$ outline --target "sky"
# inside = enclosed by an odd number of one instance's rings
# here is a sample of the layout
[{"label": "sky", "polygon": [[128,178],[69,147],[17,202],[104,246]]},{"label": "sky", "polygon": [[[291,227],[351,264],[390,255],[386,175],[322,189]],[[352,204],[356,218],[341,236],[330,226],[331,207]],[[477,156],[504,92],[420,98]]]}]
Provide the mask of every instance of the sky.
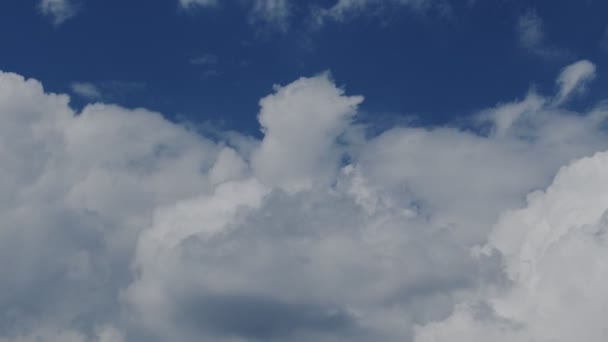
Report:
[{"label": "sky", "polygon": [[[358,0],[342,1],[345,10],[324,16],[322,10],[329,11],[336,1],[273,1],[231,0],[202,3],[173,0],[142,1],[94,0],[48,1],[46,13],[38,0],[5,0],[0,5],[0,37],[3,47],[0,63],[2,70],[13,71],[42,80],[50,91],[73,94],[73,106],[81,106],[95,96],[74,95],[73,84],[89,83],[100,89],[97,98],[131,107],[143,107],[193,122],[211,122],[226,128],[257,133],[257,123],[250,113],[258,111],[258,99],[271,91],[274,84],[284,84],[301,76],[330,71],[339,85],[367,97],[362,109],[373,115],[415,116],[425,125],[441,124],[452,121],[508,98],[522,97],[522,90],[533,84],[544,90],[553,91],[553,76],[566,64],[587,58],[601,67],[606,57],[606,25],[604,13],[608,8],[604,1],[506,1],[498,0],[484,1]],[[607,77],[598,77],[597,93],[608,86]]]},{"label": "sky", "polygon": [[235,342],[281,341],[532,342],[607,341],[604,317],[608,314],[608,89],[608,5],[605,1],[407,0],[3,0],[0,9],[0,342],[121,342],[202,341]]}]

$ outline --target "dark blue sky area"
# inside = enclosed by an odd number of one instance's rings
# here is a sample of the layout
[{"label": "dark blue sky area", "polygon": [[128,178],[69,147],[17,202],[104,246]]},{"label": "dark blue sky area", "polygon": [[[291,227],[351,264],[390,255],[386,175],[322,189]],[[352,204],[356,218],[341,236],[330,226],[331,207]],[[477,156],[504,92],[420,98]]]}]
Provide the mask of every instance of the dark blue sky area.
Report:
[{"label": "dark blue sky area", "polygon": [[[191,11],[178,9],[177,0],[81,0],[79,14],[57,27],[40,14],[35,0],[1,0],[0,5],[0,70],[15,72],[41,80],[49,91],[69,93],[72,82],[91,82],[104,91],[104,100],[132,107],[144,107],[162,112],[172,118],[182,117],[193,122],[213,122],[226,128],[252,132],[257,131],[256,117],[259,98],[271,93],[273,84],[286,84],[302,76],[310,76],[325,70],[331,71],[337,83],[346,86],[348,94],[363,94],[367,98],[362,108],[369,115],[384,115],[388,113],[419,116],[421,123],[429,125],[450,122],[479,109],[523,96],[530,85],[535,84],[543,94],[553,92],[555,78],[561,68],[579,59],[589,59],[598,66],[598,76],[587,98],[593,99],[608,89],[607,54],[602,45],[608,24],[608,1],[576,1],[572,0],[532,1],[481,0],[475,2],[453,1],[449,9],[416,12],[399,5],[371,9],[340,22],[331,21],[319,28],[312,27],[308,13],[311,4],[332,5],[333,1],[299,2],[295,5],[287,32],[249,20],[247,8],[242,1],[223,1],[217,8],[201,8]],[[543,38],[539,48],[552,51],[543,54],[521,43],[518,21],[530,12],[541,23]],[[203,58],[208,55],[217,56],[215,63],[193,64],[191,60]],[[74,106],[82,106],[83,100],[73,95]],[[585,101],[571,104],[585,107]]]}]

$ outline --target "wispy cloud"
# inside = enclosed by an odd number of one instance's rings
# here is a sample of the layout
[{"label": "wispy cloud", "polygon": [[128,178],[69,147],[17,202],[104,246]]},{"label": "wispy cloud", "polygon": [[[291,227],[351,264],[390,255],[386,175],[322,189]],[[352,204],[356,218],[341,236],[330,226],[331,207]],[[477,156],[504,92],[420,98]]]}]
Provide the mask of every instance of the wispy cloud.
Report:
[{"label": "wispy cloud", "polygon": [[73,17],[78,13],[80,6],[72,0],[40,0],[38,7],[41,12],[44,16],[49,17],[54,25],[56,26],[60,25],[69,19]]},{"label": "wispy cloud", "polygon": [[204,54],[197,57],[195,57],[190,59],[190,63],[194,65],[213,65],[217,64],[219,61],[219,57],[213,54]]},{"label": "wispy cloud", "polygon": [[113,101],[122,98],[123,96],[135,91],[141,90],[146,87],[145,83],[141,82],[123,81],[113,80],[111,81],[104,81],[95,83],[89,82],[73,82],[70,86],[72,93],[84,99],[92,101],[98,101],[102,100],[109,101]]},{"label": "wispy cloud", "polygon": [[423,11],[434,8],[444,12],[449,12],[449,6],[447,2],[443,0],[337,0],[332,6],[326,7],[314,7],[312,11],[312,18],[315,25],[320,26],[329,20],[342,22],[347,21],[357,16],[376,13],[380,9],[393,9],[397,7],[402,7],[411,9],[417,11]]},{"label": "wispy cloud", "polygon": [[79,96],[89,100],[98,100],[102,98],[102,94],[100,90],[97,86],[92,83],[86,82],[75,82],[71,84],[72,92]]},{"label": "wispy cloud", "polygon": [[573,96],[581,93],[585,91],[588,84],[590,82],[596,77],[596,66],[588,60],[582,60],[563,69],[557,80],[557,83],[559,87],[559,91],[555,99],[555,104],[561,104],[569,99]]},{"label": "wispy cloud", "polygon": [[282,31],[287,31],[289,24],[289,18],[291,14],[293,4],[291,0],[254,0],[249,16],[251,22],[255,24],[258,23],[263,23],[277,28]]},{"label": "wispy cloud", "polygon": [[529,53],[538,57],[550,59],[570,56],[569,52],[551,45],[546,40],[544,27],[544,23],[542,19],[535,10],[528,10],[517,19],[516,30],[520,46]]},{"label": "wispy cloud", "polygon": [[198,7],[212,7],[218,5],[218,0],[179,0],[179,6],[184,9],[192,9]]}]

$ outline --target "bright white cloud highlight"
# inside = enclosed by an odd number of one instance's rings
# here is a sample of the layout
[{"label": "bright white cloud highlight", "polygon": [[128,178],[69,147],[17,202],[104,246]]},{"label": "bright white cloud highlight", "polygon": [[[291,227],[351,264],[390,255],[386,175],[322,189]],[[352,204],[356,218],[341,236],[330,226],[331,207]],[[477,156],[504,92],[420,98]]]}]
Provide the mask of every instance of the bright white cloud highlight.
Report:
[{"label": "bright white cloud highlight", "polygon": [[0,342],[44,340],[53,341],[313,341],[439,341],[448,340],[486,341],[574,340],[601,341],[607,336],[601,328],[607,299],[603,213],[608,207],[605,153],[594,154],[608,148],[608,138],[602,129],[608,110],[602,102],[588,112],[576,113],[562,109],[556,99],[577,92],[594,73],[585,60],[565,69],[558,79],[558,96],[533,93],[479,112],[470,119],[475,131],[451,127],[421,128],[397,126],[373,136],[355,119],[362,97],[349,95],[325,74],[300,79],[276,89],[260,101],[259,121],[264,135],[261,140],[231,132],[213,140],[144,109],[132,110],[109,104],[92,104],[75,114],[66,95],[46,93],[39,82],[9,73],[0,73],[0,265],[10,276],[0,278]]},{"label": "bright white cloud highlight", "polygon": [[548,190],[530,193],[527,208],[505,213],[493,229],[487,245],[483,247],[482,253],[498,253],[502,256],[507,276],[511,282],[506,287],[485,292],[487,296],[481,295],[461,304],[447,320],[417,328],[417,342],[466,341],[548,341],[563,342],[576,340],[593,341],[604,341],[607,336],[603,318],[608,313],[607,268],[608,248],[606,237],[607,227],[608,192],[606,168],[608,164],[608,155],[605,151],[573,163],[560,171]]}]

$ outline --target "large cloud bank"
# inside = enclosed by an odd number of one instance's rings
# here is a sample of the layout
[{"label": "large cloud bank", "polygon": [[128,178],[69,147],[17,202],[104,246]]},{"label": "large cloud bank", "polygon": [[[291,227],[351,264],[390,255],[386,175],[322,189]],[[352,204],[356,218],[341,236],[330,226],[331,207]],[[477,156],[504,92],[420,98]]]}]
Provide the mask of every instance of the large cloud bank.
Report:
[{"label": "large cloud bank", "polygon": [[261,140],[231,131],[209,139],[188,126],[167,121],[159,113],[95,103],[75,113],[66,95],[46,93],[39,82],[10,73],[0,73],[0,311],[0,341],[122,342],[127,341],[540,341],[603,341],[608,337],[602,320],[608,307],[608,251],[604,210],[608,209],[608,154],[595,153],[608,148],[608,138],[603,129],[608,109],[603,101],[582,114],[565,109],[569,99],[583,91],[595,74],[594,64],[584,60],[566,68],[557,79],[557,93],[544,96],[531,91],[519,100],[504,103],[472,115],[466,129],[455,127],[422,128],[397,126],[375,135],[357,120],[357,108],[364,98],[346,95],[326,74],[299,79],[260,100],[259,120],[264,136]]}]

